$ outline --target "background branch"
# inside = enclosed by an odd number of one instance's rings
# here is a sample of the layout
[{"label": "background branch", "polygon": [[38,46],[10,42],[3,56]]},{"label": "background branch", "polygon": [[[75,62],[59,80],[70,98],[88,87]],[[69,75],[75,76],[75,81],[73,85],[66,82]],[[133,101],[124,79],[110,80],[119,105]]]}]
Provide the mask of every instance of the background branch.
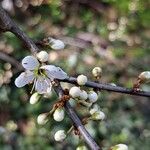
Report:
[{"label": "background branch", "polygon": [[8,62],[18,69],[18,71],[24,70],[23,69],[23,68],[17,60],[5,53],[0,51],[0,59],[6,62]]},{"label": "background branch", "polygon": [[[15,24],[4,10],[0,7],[0,30],[4,32],[9,31],[13,33],[17,36],[18,36],[20,40],[22,40],[27,48],[34,54],[39,51],[38,47],[35,44],[23,31],[21,31],[19,27]],[[70,105],[69,102],[66,102],[65,108],[68,113],[69,117],[71,118],[73,122],[80,132],[82,136],[83,136],[85,141],[92,150],[100,150],[99,146],[96,143],[89,134],[86,130],[82,124],[80,120]],[[62,96],[63,92],[61,86],[59,86],[55,88],[55,90],[59,96]]]}]

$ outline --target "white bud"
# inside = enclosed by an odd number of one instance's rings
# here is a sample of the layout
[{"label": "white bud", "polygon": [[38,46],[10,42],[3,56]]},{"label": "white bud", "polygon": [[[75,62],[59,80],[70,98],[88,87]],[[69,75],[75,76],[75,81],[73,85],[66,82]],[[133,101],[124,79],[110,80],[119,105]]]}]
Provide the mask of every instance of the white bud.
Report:
[{"label": "white bud", "polygon": [[110,83],[110,85],[115,87],[118,86],[114,83]]},{"label": "white bud", "polygon": [[113,150],[128,150],[128,146],[124,144],[119,144],[114,146],[110,149]]},{"label": "white bud", "polygon": [[79,75],[77,78],[77,83],[80,85],[85,85],[85,84],[87,81],[87,77],[84,75]]},{"label": "white bud", "polygon": [[103,70],[99,67],[95,67],[92,71],[93,76],[96,77],[101,77],[102,71]]},{"label": "white bud", "polygon": [[40,96],[37,92],[33,94],[32,93],[32,97],[31,95],[29,102],[30,100],[30,104],[34,104],[37,103],[40,97]]},{"label": "white bud", "polygon": [[57,108],[54,113],[53,116],[54,120],[58,122],[61,122],[64,118],[64,110],[61,108]]},{"label": "white bud", "polygon": [[86,91],[82,90],[80,93],[80,99],[82,100],[86,100],[88,97],[88,95]]},{"label": "white bud", "polygon": [[139,75],[139,78],[144,82],[150,82],[150,71],[145,71],[143,72]]},{"label": "white bud", "polygon": [[96,92],[92,91],[90,91],[88,95],[88,98],[91,103],[95,103],[98,99],[98,96]]},{"label": "white bud", "polygon": [[43,125],[47,123],[48,119],[47,118],[47,113],[42,113],[44,114],[40,114],[37,118],[37,122],[39,125]]},{"label": "white bud", "polygon": [[60,130],[56,132],[54,136],[54,138],[56,141],[60,141],[60,142],[64,140],[66,138],[66,134],[64,130]]},{"label": "white bud", "polygon": [[91,116],[93,120],[104,120],[105,118],[105,114],[101,111],[96,111],[96,112],[91,115],[93,116]]},{"label": "white bud", "polygon": [[65,45],[61,40],[53,39],[54,38],[49,38],[49,41],[51,48],[57,50],[64,49]]},{"label": "white bud", "polygon": [[44,62],[48,61],[49,56],[47,52],[45,51],[39,51],[41,52],[37,53],[37,58],[40,60],[38,61]]},{"label": "white bud", "polygon": [[90,113],[91,115],[98,111],[100,108],[97,104],[94,104],[90,110]]},{"label": "white bud", "polygon": [[82,145],[80,146],[79,146],[75,149],[78,150],[88,150],[86,146]]},{"label": "white bud", "polygon": [[74,87],[71,88],[69,92],[70,95],[74,98],[76,98],[80,96],[81,91],[79,87],[74,86]]}]

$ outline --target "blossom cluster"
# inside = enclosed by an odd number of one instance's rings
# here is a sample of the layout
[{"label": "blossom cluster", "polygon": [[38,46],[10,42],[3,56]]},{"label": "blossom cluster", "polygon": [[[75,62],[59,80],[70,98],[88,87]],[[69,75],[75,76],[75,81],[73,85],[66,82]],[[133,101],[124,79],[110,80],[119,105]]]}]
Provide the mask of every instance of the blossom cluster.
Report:
[{"label": "blossom cluster", "polygon": [[[64,79],[69,78],[67,74],[59,67],[52,65],[48,65],[47,63],[49,59],[49,54],[45,51],[40,51],[40,52],[33,56],[34,55],[26,56],[22,61],[22,66],[24,67],[25,71],[20,74],[16,79],[15,81],[15,85],[20,88],[21,87],[25,86],[25,85],[33,83],[33,86],[31,92],[36,91],[30,98],[30,103],[33,104],[37,103],[41,96],[41,94],[50,94],[53,84],[55,81],[55,79]],[[70,88],[68,94],[69,98],[75,102],[76,103],[81,105],[85,107],[88,113],[88,117],[86,117],[86,123],[87,125],[89,121],[102,121],[106,118],[105,114],[102,110],[97,103],[98,100],[100,100],[100,92],[97,91],[97,89],[85,89],[84,87],[88,81],[88,77],[82,74],[77,77],[77,85]],[[58,122],[60,122],[64,120],[65,114],[63,107],[63,106],[54,109],[49,112],[41,114],[37,117],[37,123],[41,125],[42,125],[46,124],[49,120],[48,116],[52,114],[54,120]],[[57,131],[54,135],[54,137],[55,141],[62,142],[68,135],[70,133],[62,129]],[[54,38],[48,38],[50,45],[51,43],[51,48],[55,49],[56,50],[62,49],[64,48],[64,44],[62,41],[53,39]],[[98,82],[102,75],[102,70],[100,67],[96,67],[92,70],[92,74]],[[111,148],[113,150],[128,150],[127,146],[123,144],[119,144]],[[77,146],[77,150],[87,150],[86,146],[82,145]],[[143,73],[140,77],[143,79]]]}]

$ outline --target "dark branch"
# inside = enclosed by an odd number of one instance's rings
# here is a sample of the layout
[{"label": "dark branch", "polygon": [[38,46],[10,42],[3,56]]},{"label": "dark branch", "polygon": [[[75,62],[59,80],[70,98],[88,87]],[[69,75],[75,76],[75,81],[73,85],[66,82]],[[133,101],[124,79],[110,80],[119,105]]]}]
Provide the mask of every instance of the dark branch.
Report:
[{"label": "dark branch", "polygon": [[[97,83],[89,81],[86,81],[88,82],[84,85],[87,87],[89,87],[101,90],[105,90],[115,92],[128,94],[133,95],[148,97],[150,97],[150,92],[140,91],[135,91],[132,89],[125,88],[117,86],[108,85],[108,84]],[[73,77],[70,77],[70,78],[62,80],[58,80],[60,81],[69,83],[73,84],[78,85],[77,83],[77,79]]]},{"label": "dark branch", "polygon": [[[18,36],[20,40],[22,40],[28,49],[34,54],[40,50],[38,48],[31,39],[21,30],[20,29],[10,18],[4,10],[0,7],[0,30],[4,32],[5,31],[9,31],[13,33],[17,36]],[[80,132],[82,136],[83,136],[85,141],[92,150],[100,150],[100,149],[96,143],[89,134],[86,130],[82,124],[80,120],[74,111],[71,107],[67,101],[65,108],[68,113],[69,117],[71,118],[73,122]],[[55,88],[56,91],[59,96],[62,96],[63,92],[61,86],[57,86],[59,87]]]},{"label": "dark branch", "polygon": [[0,7],[0,31],[4,32],[9,31],[13,33],[20,39],[23,41],[25,41],[25,44],[26,46],[33,54],[37,52],[38,50],[38,49],[34,42],[21,30],[20,29],[16,24],[17,23],[13,22],[6,12]]}]

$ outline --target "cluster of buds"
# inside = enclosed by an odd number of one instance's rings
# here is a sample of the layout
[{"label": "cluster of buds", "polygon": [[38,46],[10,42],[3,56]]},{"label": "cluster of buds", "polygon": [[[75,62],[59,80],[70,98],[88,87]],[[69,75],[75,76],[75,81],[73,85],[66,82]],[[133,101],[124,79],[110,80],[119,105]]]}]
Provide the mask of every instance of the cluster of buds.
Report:
[{"label": "cluster of buds", "polygon": [[[78,86],[74,86],[70,88],[69,93],[69,94],[72,98],[73,99],[80,104],[81,104],[87,107],[88,113],[89,111],[90,117],[89,116],[88,120],[101,121],[105,119],[105,115],[104,112],[101,111],[99,106],[96,103],[99,97],[98,96],[99,93],[100,94],[100,92],[98,93],[96,90],[92,89],[88,90],[89,91],[84,90],[83,86],[86,85],[86,84],[88,81],[87,77],[84,75],[79,75],[77,78],[77,82]],[[101,77],[102,69],[98,67],[95,67],[92,71],[93,76],[97,79],[99,79]]]},{"label": "cluster of buds", "polygon": [[[74,102],[80,104],[82,104],[86,109],[89,113],[89,117],[86,119],[88,120],[83,123],[84,124],[88,123],[89,120],[98,121],[102,121],[105,119],[105,115],[104,112],[101,111],[99,106],[96,103],[98,99],[98,92],[93,89],[88,90],[88,91],[84,89],[84,84],[85,86],[88,81],[87,76],[86,76],[82,74],[77,76],[77,86],[75,86],[71,87],[69,91],[69,95]],[[64,113],[63,108],[58,108],[54,111],[53,116],[54,120],[59,122],[63,120],[64,118]],[[68,134],[69,133],[64,130],[63,129],[58,131],[57,131],[54,136],[54,138],[55,140],[60,142],[64,140],[67,136]],[[98,67],[97,67],[93,69],[95,71],[92,71],[93,76],[97,78],[101,76],[101,74],[102,70]],[[82,145],[77,147],[77,150],[81,150],[81,149],[85,150],[88,149],[84,146]]]},{"label": "cluster of buds", "polygon": [[98,95],[95,91],[91,90],[89,92],[85,92],[87,91],[81,89],[80,87],[74,86],[70,89],[69,93],[72,98],[80,100],[78,99],[83,100],[85,100],[90,103],[95,103],[98,99]]},{"label": "cluster of buds", "polygon": [[[38,102],[41,96],[40,94],[46,94],[51,92],[52,85],[55,80],[53,79],[64,79],[68,78],[67,74],[60,68],[52,65],[46,65],[44,64],[48,61],[49,57],[48,53],[46,51],[42,51],[38,53],[37,52],[36,56],[29,56],[25,57],[22,61],[22,65],[27,70],[21,74],[15,81],[15,83],[17,87],[21,87],[25,86],[25,85],[33,82],[33,87],[37,92],[33,94],[30,98],[30,104],[34,104]],[[69,92],[65,96],[69,97],[69,99],[72,98],[76,103],[84,105],[89,113],[88,117],[83,119],[83,125],[87,124],[89,120],[96,121],[103,121],[105,118],[105,114],[96,103],[98,100],[98,94],[101,94],[95,89],[85,90],[84,87],[87,83],[88,81],[87,76],[86,76],[82,74],[77,77],[77,85],[70,88]],[[41,125],[43,125],[47,123],[49,119],[47,118],[51,115],[52,115],[54,120],[58,122],[60,122],[64,120],[65,114],[62,104],[61,107],[55,107],[49,112],[40,114],[37,118],[37,123]],[[54,137],[55,141],[62,142],[67,136],[69,132],[66,132],[66,131],[62,129],[57,131],[54,135]],[[52,38],[48,38],[51,48],[56,49],[60,49],[64,48],[64,43],[59,40],[56,40]],[[92,71],[93,76],[97,79],[97,83],[101,77],[102,73],[102,69],[99,67],[95,67]],[[111,148],[111,150],[128,150],[127,146],[123,144],[119,144]],[[150,73],[148,72],[144,72],[138,77],[143,81],[147,80],[146,81],[150,79]],[[79,145],[76,150],[87,150],[86,146],[82,145]]]}]

